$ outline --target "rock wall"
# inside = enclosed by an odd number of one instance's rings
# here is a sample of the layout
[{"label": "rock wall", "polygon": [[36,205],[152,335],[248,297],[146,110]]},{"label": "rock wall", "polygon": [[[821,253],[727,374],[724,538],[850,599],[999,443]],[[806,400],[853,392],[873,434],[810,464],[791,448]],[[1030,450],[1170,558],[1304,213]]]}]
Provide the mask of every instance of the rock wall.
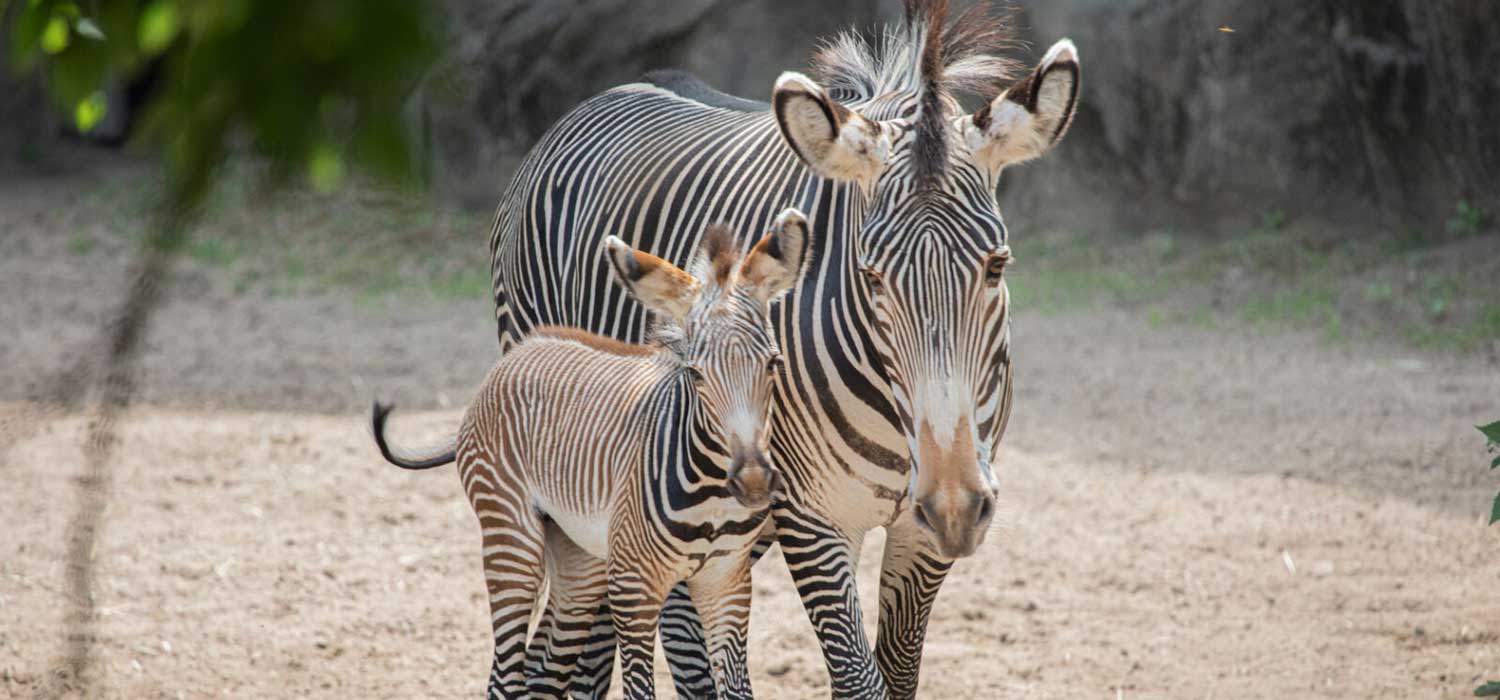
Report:
[{"label": "rock wall", "polygon": [[1054,156],[1034,166],[1006,193],[1020,208],[1046,214],[1075,197],[1100,203],[1110,219],[1132,226],[1179,220],[1211,221],[1274,210],[1320,218],[1357,227],[1440,227],[1462,198],[1500,212],[1500,3],[1487,0],[1266,0],[1254,3],[1216,0],[1040,0],[1024,6],[1030,36],[1041,46],[1058,36],[1071,36],[1080,46],[1085,74],[1083,107],[1074,132]]},{"label": "rock wall", "polygon": [[[1440,227],[1462,198],[1500,213],[1500,0],[1019,0],[1019,24],[1032,47],[1023,58],[1033,62],[1057,37],[1072,37],[1080,48],[1085,71],[1081,112],[1072,133],[1054,155],[1008,174],[1001,186],[1007,216],[1136,229],[1191,221],[1191,227],[1240,225],[1272,210],[1333,221],[1351,229]],[[589,95],[658,67],[685,67],[722,90],[763,100],[780,71],[804,68],[819,38],[846,27],[865,27],[900,16],[898,0],[445,0],[451,36],[446,56],[412,102],[435,190],[477,209],[492,208],[520,156],[560,114]],[[0,161],[30,147],[42,132],[57,131],[34,81],[18,81],[0,75]]]},{"label": "rock wall", "polygon": [[553,121],[584,98],[615,85],[634,80],[650,68],[687,68],[718,88],[751,99],[768,100],[775,77],[785,70],[803,69],[819,38],[847,26],[868,26],[899,8],[893,0],[820,0],[816,2],[712,0],[449,0],[452,51],[428,88],[428,129],[436,162],[431,172],[439,188],[456,194],[463,202],[492,207],[517,160]]}]

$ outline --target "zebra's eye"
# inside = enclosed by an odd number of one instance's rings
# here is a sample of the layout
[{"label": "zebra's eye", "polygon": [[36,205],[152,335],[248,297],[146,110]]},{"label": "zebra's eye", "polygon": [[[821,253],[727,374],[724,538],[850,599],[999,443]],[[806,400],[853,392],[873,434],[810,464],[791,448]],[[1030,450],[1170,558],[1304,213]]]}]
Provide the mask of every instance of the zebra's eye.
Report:
[{"label": "zebra's eye", "polygon": [[704,381],[704,376],[698,368],[690,366],[686,366],[685,369],[691,381],[696,385],[701,385]]},{"label": "zebra's eye", "polygon": [[1002,280],[1005,268],[1011,263],[1012,258],[1008,247],[1004,247],[990,255],[987,261],[985,271],[985,281],[988,286],[994,287]]},{"label": "zebra's eye", "polygon": [[777,354],[768,359],[766,367],[766,371],[768,375],[774,377],[784,365],[785,361],[783,355]]},{"label": "zebra's eye", "polygon": [[871,268],[861,266],[860,270],[863,275],[868,286],[873,294],[880,295],[885,293],[885,287],[883,277],[880,273]]}]

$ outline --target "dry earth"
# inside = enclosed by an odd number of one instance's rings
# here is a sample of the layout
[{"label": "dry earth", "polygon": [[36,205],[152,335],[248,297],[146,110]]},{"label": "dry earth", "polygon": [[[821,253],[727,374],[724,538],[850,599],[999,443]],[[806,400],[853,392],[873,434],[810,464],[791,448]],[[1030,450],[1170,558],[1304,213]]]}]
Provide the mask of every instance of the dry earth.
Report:
[{"label": "dry earth", "polygon": [[[1500,678],[1500,527],[1484,528],[1481,516],[1494,486],[1474,424],[1500,418],[1500,372],[1493,358],[1419,355],[1395,346],[1327,346],[1311,335],[1150,325],[1126,310],[1101,308],[1018,317],[1016,354],[1021,372],[1014,419],[1002,455],[1005,526],[950,575],[934,615],[925,652],[922,698],[1070,697],[1165,698],[1463,697],[1483,678]],[[207,269],[188,264],[150,336],[141,406],[123,421],[98,564],[99,658],[104,697],[479,697],[487,667],[488,643],[474,523],[451,472],[403,473],[381,463],[367,436],[362,410],[376,393],[413,407],[396,427],[411,436],[445,431],[494,354],[489,308],[483,301],[388,298],[372,303],[335,292],[282,296],[232,292]],[[48,686],[63,648],[63,555],[86,414],[41,408],[55,381],[96,333],[118,289],[120,261],[108,255],[73,256],[56,230],[73,180],[30,180],[0,185],[0,431],[0,697],[33,698]],[[757,567],[752,674],[762,698],[825,698],[827,681],[811,630],[777,556]],[[867,619],[872,620],[879,537],[871,536],[861,568]]]}]

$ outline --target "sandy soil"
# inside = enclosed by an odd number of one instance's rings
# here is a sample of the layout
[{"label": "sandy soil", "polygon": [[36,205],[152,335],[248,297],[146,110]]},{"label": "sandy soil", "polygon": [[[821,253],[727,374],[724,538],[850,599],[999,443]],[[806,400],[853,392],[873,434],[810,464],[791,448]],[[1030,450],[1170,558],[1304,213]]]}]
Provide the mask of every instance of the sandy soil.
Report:
[{"label": "sandy soil", "polygon": [[[1484,678],[1500,678],[1500,529],[1482,527],[1493,486],[1475,424],[1500,417],[1500,372],[1493,358],[1424,356],[1387,346],[1327,346],[1311,336],[1153,326],[1121,309],[1094,309],[1017,319],[1017,412],[1002,453],[1005,523],[979,555],[958,565],[939,598],[926,645],[922,698],[1058,697],[1147,698],[1462,697]],[[207,270],[188,264],[153,330],[145,362],[141,405],[124,422],[98,561],[99,663],[106,697],[479,697],[489,652],[474,522],[452,472],[404,473],[381,463],[367,437],[362,411],[376,393],[417,409],[397,418],[405,435],[446,432],[494,353],[488,304],[393,298],[370,303],[336,293],[275,298],[229,291]],[[86,414],[39,405],[106,316],[120,278],[117,256],[70,254],[56,230],[66,215],[43,180],[0,187],[0,323],[9,329],[0,349],[0,697],[38,697],[63,649],[63,550]],[[823,698],[827,683],[814,638],[777,556],[758,566],[751,661],[762,698]],[[861,568],[868,619],[873,621],[879,536],[871,536]]]}]

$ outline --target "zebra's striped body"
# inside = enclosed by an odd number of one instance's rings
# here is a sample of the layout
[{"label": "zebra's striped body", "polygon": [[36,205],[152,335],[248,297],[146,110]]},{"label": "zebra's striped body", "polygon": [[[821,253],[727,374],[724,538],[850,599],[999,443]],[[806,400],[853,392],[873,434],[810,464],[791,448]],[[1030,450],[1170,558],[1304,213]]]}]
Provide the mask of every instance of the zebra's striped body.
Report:
[{"label": "zebra's striped body", "polygon": [[[717,695],[726,698],[750,698],[744,653],[750,606],[750,555],[763,530],[777,480],[765,456],[772,381],[781,356],[769,324],[768,303],[794,283],[804,257],[806,221],[790,211],[742,261],[728,228],[707,244],[695,277],[611,238],[607,245],[615,272],[633,297],[670,318],[651,345],[630,345],[570,328],[542,328],[504,355],[487,377],[457,430],[456,455],[460,477],[482,528],[484,568],[496,642],[488,695],[494,700],[562,696],[576,664],[576,654],[553,654],[546,664],[557,676],[526,676],[527,623],[545,576],[553,580],[549,606],[565,616],[590,618],[607,602],[621,652],[627,698],[653,698],[652,653],[660,610],[674,584],[684,583],[703,619]],[[387,409],[376,406],[374,435],[384,454],[399,466],[427,469],[443,460],[405,461],[386,444],[383,427]],[[566,630],[548,626],[541,638],[566,637]]]},{"label": "zebra's striped body", "polygon": [[[541,324],[570,324],[624,340],[640,339],[647,329],[643,310],[610,286],[591,252],[601,236],[618,235],[669,260],[685,260],[698,243],[691,234],[708,221],[726,220],[739,231],[757,231],[783,205],[807,210],[813,228],[809,274],[772,314],[788,362],[775,398],[770,451],[787,488],[772,510],[776,535],[824,652],[835,698],[913,697],[929,608],[953,561],[974,551],[990,521],[998,480],[990,467],[1010,410],[1009,300],[1001,274],[1010,257],[1007,236],[993,197],[1001,168],[1039,155],[1059,139],[1072,117],[1078,82],[1076,53],[1068,41],[1055,46],[1035,72],[973,115],[959,114],[949,88],[975,89],[986,70],[1003,78],[1000,62],[976,50],[984,42],[960,25],[982,21],[976,13],[945,29],[945,2],[913,3],[904,28],[887,36],[878,56],[846,36],[824,52],[823,62],[833,93],[797,74],[782,76],[770,106],[721,95],[679,74],[659,74],[590,98],[561,119],[531,151],[497,210],[491,241],[493,279],[502,349]],[[679,590],[668,604],[662,635],[682,697],[713,696],[693,609]],[[608,675],[609,641],[596,633],[538,641],[534,670],[546,675],[545,655],[583,654],[575,697],[602,697]],[[879,635],[873,652],[861,619],[853,574],[864,533],[879,526],[888,531],[881,576]],[[549,608],[544,626],[598,631],[588,619]]]}]

